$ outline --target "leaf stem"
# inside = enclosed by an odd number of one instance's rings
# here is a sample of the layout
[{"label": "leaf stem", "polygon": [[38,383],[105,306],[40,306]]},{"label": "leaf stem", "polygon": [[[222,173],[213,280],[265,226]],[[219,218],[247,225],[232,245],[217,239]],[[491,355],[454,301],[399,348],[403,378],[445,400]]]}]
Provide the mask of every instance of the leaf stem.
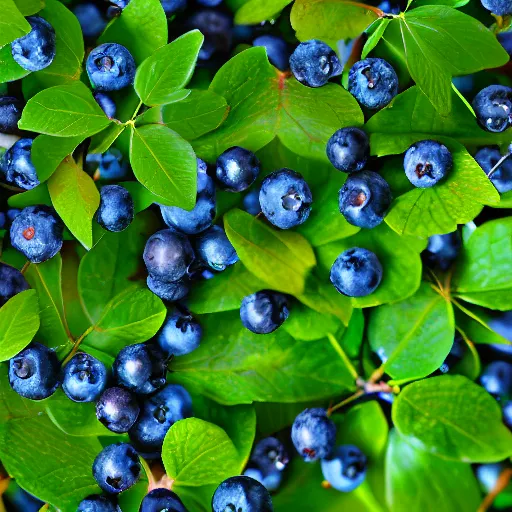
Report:
[{"label": "leaf stem", "polygon": [[483,500],[477,512],[486,512],[492,505],[495,499],[508,485],[512,477],[512,468],[505,468],[501,473],[498,478],[494,487]]},{"label": "leaf stem", "polygon": [[130,121],[134,121],[136,118],[139,110],[143,104],[142,100],[141,102],[140,100],[139,103],[134,112],[130,120]]},{"label": "leaf stem", "polygon": [[332,333],[328,333],[327,336],[333,349],[336,351],[344,363],[355,380],[359,378],[358,372],[357,371],[348,357]]},{"label": "leaf stem", "polygon": [[21,274],[25,274],[25,273],[29,267],[30,267],[31,263],[30,261],[27,261],[23,266],[21,270],[20,269]]},{"label": "leaf stem", "polygon": [[91,325],[82,335],[78,337],[74,343],[73,347],[70,352],[62,362],[62,366],[65,366],[72,358],[76,353],[77,352],[80,345],[85,338],[86,337],[94,330],[94,325]]},{"label": "leaf stem", "polygon": [[331,407],[327,410],[327,416],[331,416],[332,413],[342,408],[352,402],[363,396],[365,393],[365,391],[361,389],[346,399],[339,403]]}]

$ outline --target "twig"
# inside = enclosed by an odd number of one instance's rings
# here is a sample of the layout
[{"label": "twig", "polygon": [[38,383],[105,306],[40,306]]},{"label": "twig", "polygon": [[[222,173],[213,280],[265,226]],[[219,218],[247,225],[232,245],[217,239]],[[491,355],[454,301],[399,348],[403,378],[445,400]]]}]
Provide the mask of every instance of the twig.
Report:
[{"label": "twig", "polygon": [[65,366],[72,358],[76,353],[77,352],[80,345],[83,340],[88,335],[94,330],[94,325],[92,325],[74,342],[74,346],[70,352],[62,362],[62,366]]},{"label": "twig", "polygon": [[497,496],[507,487],[512,477],[512,468],[505,468],[501,473],[498,478],[494,487],[487,495],[482,502],[477,512],[486,512],[492,505]]}]

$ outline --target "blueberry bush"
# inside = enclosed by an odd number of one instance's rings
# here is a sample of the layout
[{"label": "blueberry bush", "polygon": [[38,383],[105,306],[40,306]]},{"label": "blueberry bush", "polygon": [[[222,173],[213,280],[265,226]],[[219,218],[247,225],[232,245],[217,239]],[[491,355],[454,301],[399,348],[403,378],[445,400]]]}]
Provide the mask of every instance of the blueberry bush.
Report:
[{"label": "blueberry bush", "polygon": [[337,0],[0,0],[0,512],[272,512],[480,512],[512,509],[512,166],[512,2],[508,0],[395,0],[359,2]]}]

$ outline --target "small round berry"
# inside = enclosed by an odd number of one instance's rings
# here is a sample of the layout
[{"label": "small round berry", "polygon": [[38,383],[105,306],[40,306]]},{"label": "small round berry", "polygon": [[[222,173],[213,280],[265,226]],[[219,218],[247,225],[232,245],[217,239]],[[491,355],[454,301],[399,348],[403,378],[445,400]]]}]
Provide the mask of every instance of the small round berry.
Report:
[{"label": "small round berry", "polygon": [[4,263],[0,263],[0,307],[4,305],[7,301],[19,293],[29,289],[29,285],[21,272],[14,268]]},{"label": "small round berry", "polygon": [[274,331],[283,324],[289,315],[288,302],[286,296],[280,293],[268,290],[263,290],[245,297],[242,301],[240,309],[240,315],[242,323],[247,329],[257,334],[268,334]]},{"label": "small round berry", "polygon": [[281,71],[285,71],[289,69],[290,53],[286,41],[282,38],[269,34],[268,34],[257,37],[253,42],[254,47],[265,47],[269,61],[273,65]]},{"label": "small round berry", "polygon": [[111,97],[104,93],[100,92],[95,92],[93,95],[95,99],[98,104],[102,109],[107,117],[111,118],[111,119],[115,117],[117,109],[116,105],[114,101]]},{"label": "small round berry", "polygon": [[106,26],[107,21],[98,7],[93,2],[87,2],[76,5],[73,11],[79,22],[84,36],[86,38],[96,39],[103,31]]},{"label": "small round berry", "polygon": [[267,489],[259,482],[247,476],[236,476],[227,479],[219,485],[214,494],[212,500],[212,512],[240,511],[245,512],[273,512],[273,507],[270,495]]},{"label": "small round berry", "polygon": [[187,0],[161,0],[162,6],[167,17],[169,17],[173,15],[186,9],[187,5]]},{"label": "small round berry", "polygon": [[407,151],[404,158],[404,169],[408,179],[415,187],[422,188],[428,188],[433,186],[446,177],[453,167],[453,159],[451,153],[446,146],[436,141],[430,140],[423,140],[412,145]]},{"label": "small round berry", "polygon": [[187,511],[179,498],[174,492],[164,488],[157,488],[149,492],[142,501],[139,512],[187,512]]},{"label": "small round berry", "polygon": [[512,0],[480,0],[483,7],[495,15],[500,16],[506,16],[512,14]]},{"label": "small round berry", "polygon": [[104,496],[98,495],[92,495],[82,500],[78,507],[77,512],[121,512],[121,511],[117,504],[116,504],[108,498]]},{"label": "small round berry", "polygon": [[135,396],[131,392],[119,387],[113,387],[105,390],[100,397],[96,405],[96,415],[99,421],[107,428],[113,432],[118,433],[125,433],[131,428],[137,419],[140,409]]},{"label": "small round berry", "polygon": [[235,264],[239,259],[235,249],[229,240],[223,228],[219,226],[214,225],[201,234],[195,239],[194,244],[197,258],[214,270],[219,271],[223,271],[226,267]]},{"label": "small round berry", "polygon": [[129,171],[129,167],[127,162],[123,157],[122,153],[116,148],[111,148],[103,154],[90,153],[86,156],[86,170],[91,173],[95,172],[94,177],[104,181],[117,181],[127,178]]},{"label": "small round berry", "polygon": [[35,167],[32,162],[31,155],[31,151],[33,140],[26,138],[18,140],[11,148],[6,151],[2,158],[0,169],[4,172],[6,182],[26,190],[32,189],[40,184]]},{"label": "small round berry", "polygon": [[254,461],[249,461],[249,462],[243,474],[244,476],[252,478],[261,484],[270,492],[274,492],[278,490],[283,480],[283,473],[272,466],[263,466]]},{"label": "small round berry", "polygon": [[289,461],[289,458],[283,443],[275,437],[267,437],[260,440],[255,446],[250,459],[257,462],[262,466],[266,466],[270,465],[279,471],[283,471],[286,467]]},{"label": "small round berry", "polygon": [[480,377],[480,382],[487,392],[494,396],[499,400],[503,400],[511,397],[512,393],[512,364],[504,361],[494,361],[485,368]]},{"label": "small round berry", "polygon": [[501,85],[490,85],[479,92],[475,97],[472,103],[476,116],[481,126],[486,130],[492,132],[502,132],[512,125],[512,88]]},{"label": "small round berry", "polygon": [[243,148],[236,146],[228,149],[221,154],[217,160],[215,177],[220,187],[224,190],[231,192],[240,192],[248,189],[256,179],[260,171],[261,167],[260,161],[253,152]]},{"label": "small round berry", "polygon": [[437,267],[444,271],[448,270],[459,254],[462,243],[461,238],[457,230],[451,233],[440,235],[434,235],[429,237],[427,247],[422,254],[422,256],[426,264],[433,268]]},{"label": "small round berry", "polygon": [[330,161],[335,168],[343,172],[350,173],[362,170],[365,166],[370,155],[370,147],[368,138],[365,132],[358,128],[354,127],[338,129],[331,137],[328,142],[326,152]]},{"label": "small round berry", "polygon": [[[512,158],[509,157],[494,171],[490,178],[491,181],[501,195],[512,190]],[[486,147],[481,149],[476,153],[474,158],[484,171],[488,175],[492,169],[496,166],[502,157],[501,152],[496,148]]]},{"label": "small round berry", "polygon": [[23,107],[23,102],[14,97],[8,96],[0,96],[0,133],[13,134],[18,133],[18,122],[21,118]]},{"label": "small round berry", "polygon": [[330,483],[332,487],[342,492],[349,492],[361,485],[366,476],[367,462],[367,458],[356,446],[350,445],[343,445],[335,448],[333,452],[321,461],[322,472],[325,479]]},{"label": "small round berry", "polygon": [[161,329],[157,335],[157,341],[159,346],[166,354],[170,355],[179,356],[188,354],[198,348],[202,337],[202,329],[200,325],[188,311],[182,308],[178,308],[169,312],[165,321]]},{"label": "small round berry", "polygon": [[245,211],[254,216],[255,216],[262,212],[259,200],[259,195],[260,191],[258,187],[258,189],[254,189],[250,191],[244,196],[243,201],[243,207]]},{"label": "small round berry", "polygon": [[170,302],[174,302],[182,299],[186,297],[190,290],[190,280],[186,277],[174,282],[170,282],[162,281],[150,275],[147,278],[147,285],[150,291],[162,299]]},{"label": "small round berry", "polygon": [[132,223],[134,216],[134,205],[133,200],[129,192],[123,187],[119,185],[107,185],[102,188],[100,192],[100,204],[96,214],[98,223],[105,229],[111,232],[119,232],[124,230]]},{"label": "small round berry", "polygon": [[105,390],[107,382],[107,371],[103,363],[87,353],[78,353],[68,362],[63,371],[63,378],[62,387],[65,394],[72,400],[76,402],[91,402],[96,400],[101,393]]}]

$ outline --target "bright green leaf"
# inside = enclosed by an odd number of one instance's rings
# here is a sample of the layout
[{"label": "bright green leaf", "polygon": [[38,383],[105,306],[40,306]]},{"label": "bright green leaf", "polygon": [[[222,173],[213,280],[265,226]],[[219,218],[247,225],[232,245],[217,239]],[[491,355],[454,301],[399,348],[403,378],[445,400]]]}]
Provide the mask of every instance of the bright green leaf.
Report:
[{"label": "bright green leaf", "polygon": [[0,49],[0,82],[10,82],[21,79],[29,74],[30,72],[24,69],[15,62],[12,56],[11,50],[11,46],[7,45]]},{"label": "bright green leaf", "polygon": [[8,200],[8,205],[13,208],[23,209],[28,206],[37,205],[45,205],[50,206],[52,205],[50,196],[48,191],[48,187],[46,183],[43,183],[38,186],[28,191],[12,195]]},{"label": "bright green leaf", "polygon": [[276,18],[285,7],[290,4],[293,0],[250,0],[243,5],[235,14],[235,23],[243,25],[250,25],[259,23]]},{"label": "bright green leaf", "polygon": [[388,17],[383,19],[380,19],[375,22],[377,24],[376,26],[369,36],[363,48],[361,58],[365,59],[368,55],[377,45],[382,38],[388,26],[391,21]]},{"label": "bright green leaf", "polygon": [[15,40],[24,36],[30,32],[31,28],[30,24],[25,19],[13,0],[3,0],[2,5],[2,15],[0,19],[0,48]]},{"label": "bright green leaf", "polygon": [[14,0],[14,2],[20,11],[24,16],[29,16],[35,14],[45,7],[45,0]]}]

